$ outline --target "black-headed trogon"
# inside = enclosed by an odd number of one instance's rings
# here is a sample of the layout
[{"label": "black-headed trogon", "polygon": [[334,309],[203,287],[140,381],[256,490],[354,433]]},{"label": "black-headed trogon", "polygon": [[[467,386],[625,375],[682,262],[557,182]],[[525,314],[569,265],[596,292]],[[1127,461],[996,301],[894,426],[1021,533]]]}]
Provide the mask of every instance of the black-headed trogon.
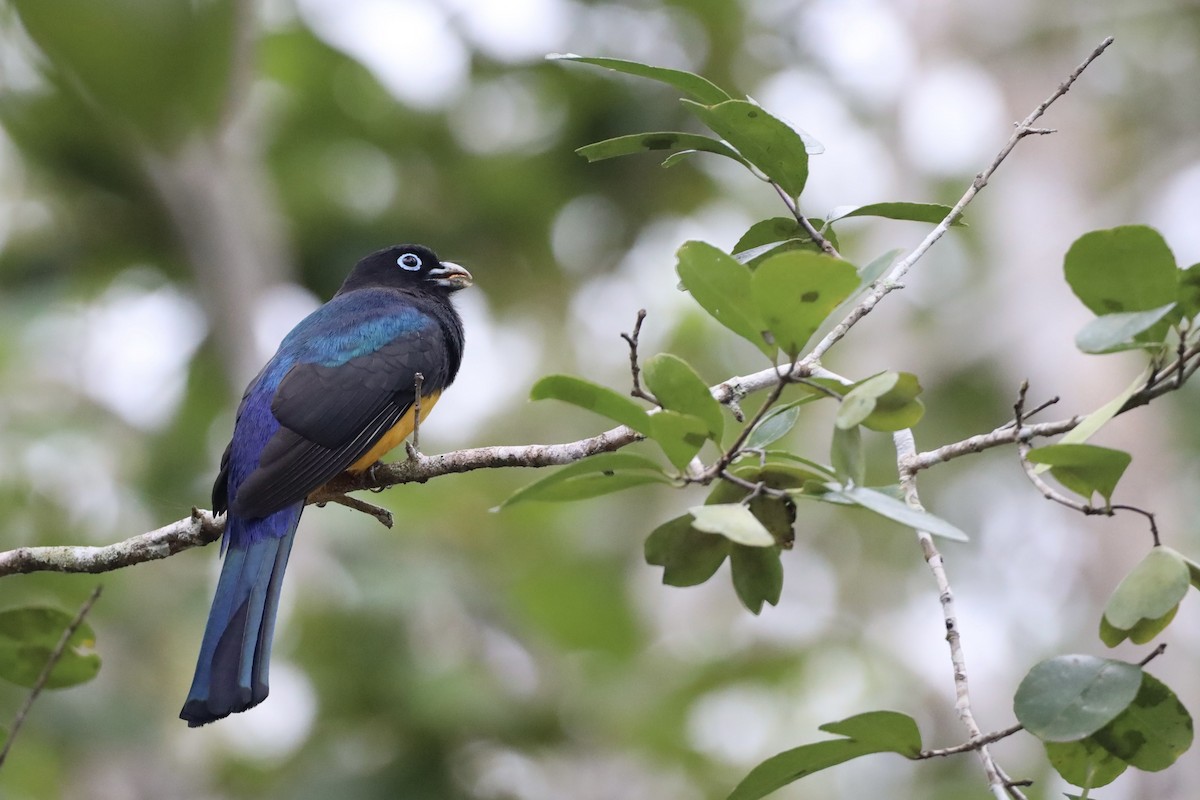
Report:
[{"label": "black-headed trogon", "polygon": [[[431,250],[417,245],[395,245],[359,260],[334,297],[303,320],[283,340],[275,355],[249,385],[238,408],[234,431],[213,490],[213,512],[227,514],[223,544],[224,562],[206,628],[191,689],[180,715],[194,728],[259,704],[268,694],[268,663],[281,583],[294,536],[307,496],[344,471],[363,472],[413,432],[415,405],[423,419],[459,370],[464,344],[463,326],[449,296],[472,283],[469,272],[456,264],[439,261]],[[421,376],[421,403],[415,404],[418,372]]]}]

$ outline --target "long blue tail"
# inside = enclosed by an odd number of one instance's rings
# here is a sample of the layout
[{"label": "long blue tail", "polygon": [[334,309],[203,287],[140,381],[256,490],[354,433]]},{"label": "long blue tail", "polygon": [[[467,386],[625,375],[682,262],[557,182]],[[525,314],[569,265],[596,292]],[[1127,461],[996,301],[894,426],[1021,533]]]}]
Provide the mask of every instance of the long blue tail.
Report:
[{"label": "long blue tail", "polygon": [[269,658],[281,584],[295,533],[303,507],[301,503],[263,518],[247,520],[229,515],[224,540],[227,545],[223,566],[209,616],[192,685],[180,715],[193,728],[255,706],[267,697]]}]

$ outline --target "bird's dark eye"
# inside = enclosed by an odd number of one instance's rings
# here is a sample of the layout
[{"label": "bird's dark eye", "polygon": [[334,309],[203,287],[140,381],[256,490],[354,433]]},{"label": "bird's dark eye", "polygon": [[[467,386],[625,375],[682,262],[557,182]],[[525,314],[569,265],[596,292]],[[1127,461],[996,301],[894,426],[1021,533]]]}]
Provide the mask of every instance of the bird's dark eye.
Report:
[{"label": "bird's dark eye", "polygon": [[406,253],[399,257],[397,261],[398,265],[402,268],[409,271],[415,271],[420,269],[422,265],[420,257],[412,253]]}]

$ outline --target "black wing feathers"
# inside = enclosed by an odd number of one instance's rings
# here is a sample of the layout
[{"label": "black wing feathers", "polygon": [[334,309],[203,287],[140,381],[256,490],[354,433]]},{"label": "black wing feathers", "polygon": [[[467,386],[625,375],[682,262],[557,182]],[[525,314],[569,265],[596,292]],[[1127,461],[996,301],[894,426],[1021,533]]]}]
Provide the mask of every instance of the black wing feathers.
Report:
[{"label": "black wing feathers", "polygon": [[416,372],[423,374],[422,395],[442,390],[453,380],[461,350],[461,332],[451,330],[445,335],[443,325],[431,318],[426,326],[403,335],[375,351],[334,366],[300,362],[285,375],[273,397],[271,411],[282,427],[268,442],[255,469],[240,486],[231,507],[236,514],[250,518],[268,515],[307,496],[361,458],[414,405]]}]

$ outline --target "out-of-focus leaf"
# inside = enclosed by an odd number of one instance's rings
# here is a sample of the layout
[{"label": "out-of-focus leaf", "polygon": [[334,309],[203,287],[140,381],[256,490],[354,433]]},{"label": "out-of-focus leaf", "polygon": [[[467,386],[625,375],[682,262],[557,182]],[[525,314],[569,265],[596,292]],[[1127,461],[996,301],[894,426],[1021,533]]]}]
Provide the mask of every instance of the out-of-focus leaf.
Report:
[{"label": "out-of-focus leaf", "polygon": [[873,410],[862,422],[863,426],[872,430],[884,432],[891,432],[914,427],[924,415],[924,406],[918,396],[922,390],[917,377],[911,373],[900,372],[894,385],[887,391],[876,397]]},{"label": "out-of-focus leaf", "polygon": [[[949,206],[933,203],[899,202],[884,202],[857,206],[841,206],[834,209],[827,215],[826,222],[831,223],[837,220],[854,217],[871,216],[897,220],[923,222],[936,224],[941,222],[953,209]],[[960,217],[951,224],[955,226],[965,226]]]},{"label": "out-of-focus leaf", "polygon": [[821,726],[821,730],[847,737],[804,745],[775,755],[755,767],[727,798],[727,800],[758,800],[789,784],[806,776],[864,755],[883,752],[894,752],[909,758],[913,757],[921,750],[921,738],[914,721],[906,715],[889,711],[875,711],[857,715],[841,721]]},{"label": "out-of-focus leaf", "polygon": [[[1065,256],[1064,269],[1067,281],[1078,298],[1096,315],[1107,315],[1126,312],[1148,311],[1176,302],[1179,294],[1179,272],[1172,253],[1160,234],[1153,227],[1130,225],[1087,233],[1074,242]],[[1141,341],[1161,341],[1169,322],[1164,320],[1137,335]]]},{"label": "out-of-focus leaf", "polygon": [[699,305],[720,323],[752,343],[771,359],[778,351],[762,337],[766,327],[751,297],[751,272],[747,267],[736,262],[731,256],[704,242],[692,241],[684,244],[678,251],[677,271],[682,283]]},{"label": "out-of-focus leaf", "polygon": [[[74,619],[73,615],[55,608],[30,606],[0,611],[0,678],[27,688],[32,687],[44,669],[64,632]],[[84,652],[94,647],[95,637],[91,627],[84,623],[73,634],[48,679],[46,688],[52,689],[68,687],[87,682],[97,675],[101,665],[99,654]]]},{"label": "out-of-focus leaf", "polygon": [[878,490],[861,486],[842,486],[832,483],[827,485],[828,493],[821,498],[827,500],[836,498],[855,504],[906,526],[954,541],[968,541],[968,537],[960,529],[948,522],[928,512],[911,507],[905,502]]},{"label": "out-of-focus leaf", "polygon": [[55,68],[66,75],[61,84],[82,92],[88,101],[85,107],[106,115],[115,115],[118,126],[133,125],[142,136],[164,148],[178,144],[188,133],[217,124],[229,85],[229,72],[232,62],[236,4],[228,0],[191,3],[120,0],[98,3],[87,0],[14,0],[24,28]]},{"label": "out-of-focus leaf", "polygon": [[1177,298],[1178,306],[1185,318],[1192,319],[1200,313],[1200,262],[1179,272],[1179,286]]},{"label": "out-of-focus leaf", "polygon": [[888,270],[903,250],[896,248],[885,253],[871,261],[859,271],[860,284],[864,287],[868,286],[886,274]]},{"label": "out-of-focus leaf", "polygon": [[720,535],[699,531],[692,527],[693,517],[689,514],[677,517],[661,525],[652,532],[645,542],[645,560],[650,564],[664,567],[663,583],[671,586],[684,587],[702,584],[711,578],[729,554],[733,544],[728,538]]},{"label": "out-of-focus leaf", "polygon": [[[1091,413],[1078,425],[1059,439],[1058,444],[1078,444],[1083,442],[1097,431],[1117,414],[1129,399],[1143,386],[1150,373],[1149,368],[1142,373],[1124,390],[1115,398]],[[1039,473],[1049,469],[1049,465],[1039,464],[1034,469]]]},{"label": "out-of-focus leaf", "polygon": [[781,595],[783,580],[783,572],[779,548],[769,547],[746,546],[734,543],[730,555],[731,573],[733,585],[740,600],[751,613],[758,615],[761,611],[763,604],[777,605]]},{"label": "out-of-focus leaf", "polygon": [[832,464],[840,480],[847,485],[862,485],[865,481],[866,463],[860,428],[856,427],[845,429],[835,426],[832,433],[831,456]]},{"label": "out-of-focus leaf", "polygon": [[712,395],[707,385],[687,362],[676,356],[664,353],[655,356],[645,362],[642,367],[643,377],[648,388],[665,408],[694,416],[704,421],[713,440],[719,442],[723,431],[724,419],[721,406]]},{"label": "out-of-focus leaf", "polygon": [[909,373],[883,372],[857,384],[844,396],[835,420],[837,428],[849,429],[861,424],[874,430],[885,431],[900,430],[914,425],[923,414],[923,407],[916,398],[922,391],[916,376]]},{"label": "out-of-focus leaf", "polygon": [[648,132],[621,136],[587,145],[574,151],[592,163],[611,158],[647,152],[668,151],[672,153],[702,151],[729,157],[746,167],[747,163],[743,157],[723,142],[703,135],[679,132]]},{"label": "out-of-focus leaf", "polygon": [[1189,590],[1189,570],[1185,559],[1171,548],[1161,546],[1152,548],[1145,558],[1128,573],[1110,596],[1104,612],[1104,618],[1115,631],[1130,635],[1136,630],[1135,643],[1144,643],[1162,630],[1174,615],[1177,607]]},{"label": "out-of-focus leaf", "polygon": [[752,273],[751,295],[758,314],[773,335],[777,345],[793,358],[800,353],[811,336],[825,319],[859,285],[858,276],[852,265],[845,261],[801,250],[775,254],[768,258]]},{"label": "out-of-focus leaf", "polygon": [[[1135,340],[1137,336],[1153,327],[1177,306],[1173,302],[1151,310],[1132,312],[1123,312],[1098,316],[1085,325],[1076,335],[1075,344],[1080,351],[1091,354],[1101,354],[1144,346]],[[1166,328],[1160,326],[1163,336],[1167,332]]]},{"label": "out-of-focus leaf", "polygon": [[1076,741],[1092,735],[1111,722],[1130,705],[1138,694],[1143,674],[1141,668],[1128,663],[1085,655],[1064,655],[1045,660],[1035,665],[1021,682],[1014,698],[1014,711],[1019,722],[1041,740],[1049,742]]},{"label": "out-of-focus leaf", "polygon": [[651,416],[649,436],[660,446],[670,462],[679,470],[683,470],[703,446],[709,435],[708,427],[705,421],[697,417],[670,410],[663,410]]},{"label": "out-of-focus leaf", "polygon": [[546,59],[572,61],[601,67],[622,73],[645,78],[668,84],[706,103],[716,104],[731,99],[726,92],[701,76],[685,71],[652,66],[632,61],[613,58],[595,57],[586,57],[574,54],[549,54]]},{"label": "out-of-focus leaf", "polygon": [[1033,463],[1048,465],[1052,475],[1064,486],[1082,496],[1090,502],[1094,493],[1099,493],[1109,504],[1116,486],[1132,459],[1127,452],[1086,444],[1053,444],[1031,450],[1028,455],[1028,460]]},{"label": "out-of-focus leaf", "polygon": [[1067,742],[1043,742],[1049,761],[1063,779],[1074,785],[1089,788],[1098,788],[1109,784],[1123,773],[1127,767],[1127,763],[1108,752],[1090,737],[1079,740]]},{"label": "out-of-focus leaf", "polygon": [[808,155],[806,146],[800,135],[790,126],[751,102],[740,100],[728,100],[710,105],[684,100],[684,105],[711,129],[725,140],[765,175],[780,186],[790,197],[795,198],[802,194],[808,175]]},{"label": "out-of-focus leaf", "polygon": [[1192,718],[1175,693],[1155,677],[1139,669],[1142,675],[1140,687],[1133,701],[1113,721],[1092,735],[1095,741],[1115,756],[1133,766],[1146,771],[1160,771],[1170,766],[1191,746],[1194,734]]},{"label": "out-of-focus leaf", "polygon": [[648,413],[632,399],[601,385],[573,376],[560,374],[547,376],[539,380],[531,390],[531,400],[555,399],[581,407],[625,425],[645,435],[651,435],[651,425]]},{"label": "out-of-focus leaf", "polygon": [[725,503],[721,504],[695,506],[689,509],[694,519],[692,525],[697,529],[705,532],[719,534],[738,544],[754,547],[773,547],[777,542],[767,529],[753,514],[748,507],[739,503]]},{"label": "out-of-focus leaf", "polygon": [[502,509],[520,502],[537,501],[567,501],[593,497],[652,482],[670,483],[658,462],[633,453],[601,453],[566,466],[516,491],[498,507]]}]

